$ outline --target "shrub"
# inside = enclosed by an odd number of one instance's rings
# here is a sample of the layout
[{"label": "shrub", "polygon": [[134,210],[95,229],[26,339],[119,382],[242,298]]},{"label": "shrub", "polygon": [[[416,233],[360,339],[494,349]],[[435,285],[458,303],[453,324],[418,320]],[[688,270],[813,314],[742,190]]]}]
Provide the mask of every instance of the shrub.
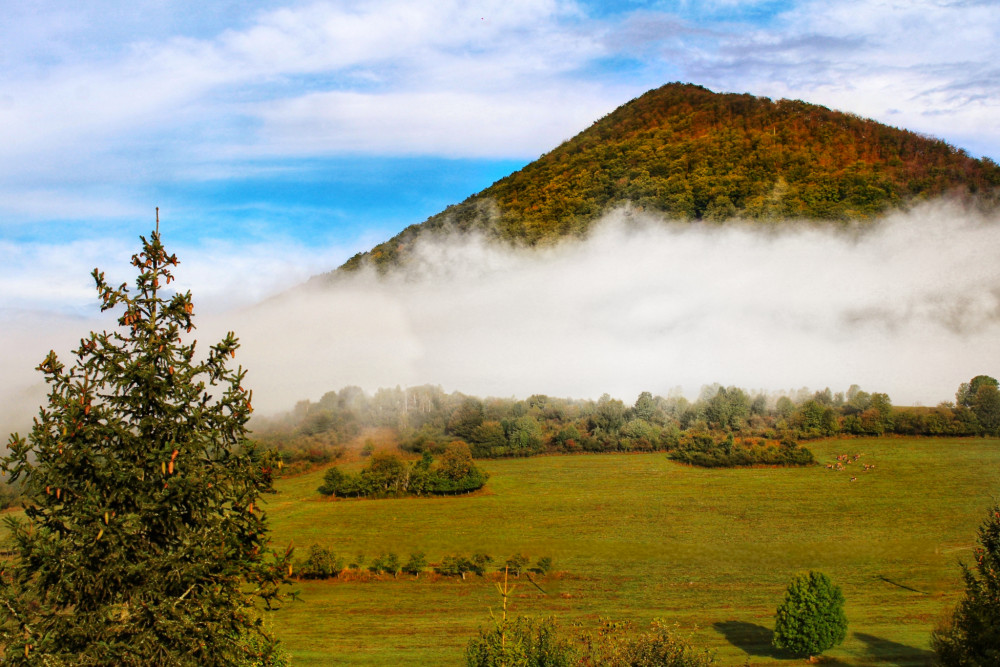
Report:
[{"label": "shrub", "polygon": [[339,468],[335,466],[327,470],[323,478],[324,481],[317,491],[323,495],[327,495],[344,496],[349,494],[348,486],[351,482],[351,477],[345,473]]},{"label": "shrub", "polygon": [[387,573],[397,575],[400,570],[400,564],[397,554],[390,552],[380,556],[372,561],[369,568],[372,572],[379,573]]},{"label": "shrub", "polygon": [[[236,664],[240,667],[288,667],[292,664],[290,656],[281,644],[275,644],[262,640],[260,635],[243,631],[237,634],[237,641],[243,646],[245,654],[242,660]],[[270,632],[270,628],[266,629]]]},{"label": "shrub", "polygon": [[486,572],[487,567],[493,562],[493,558],[487,554],[480,552],[473,554],[470,560],[470,570],[480,576],[484,576]]},{"label": "shrub", "polygon": [[696,649],[673,628],[655,619],[647,632],[636,633],[630,623],[605,621],[597,632],[584,638],[584,650],[577,664],[583,667],[706,667],[714,663],[714,656],[707,651]]},{"label": "shrub", "polygon": [[324,579],[336,577],[343,568],[343,561],[335,556],[330,549],[317,545],[311,545],[307,558],[299,566],[299,577],[306,579]]},{"label": "shrub", "polygon": [[978,539],[979,544],[975,549],[975,571],[965,563],[961,563],[966,589],[966,596],[958,605],[948,621],[932,633],[932,646],[940,663],[948,667],[984,667],[988,665],[1000,665],[1000,505],[995,504],[979,528]]},{"label": "shrub", "polygon": [[575,650],[569,642],[559,637],[554,619],[536,621],[522,617],[499,620],[491,629],[480,629],[479,636],[470,641],[466,649],[466,664],[470,667],[509,667],[513,666],[536,667],[568,667],[575,663]]},{"label": "shrub", "polygon": [[408,561],[402,566],[402,571],[407,574],[411,574],[417,576],[426,568],[427,564],[424,552],[415,552],[410,554]]},{"label": "shrub", "polygon": [[846,638],[847,620],[843,609],[845,600],[841,591],[825,574],[818,572],[795,575],[787,590],[784,601],[777,610],[773,644],[775,648],[801,656],[815,656],[842,642]]},{"label": "shrub", "polygon": [[553,561],[551,557],[545,556],[547,557],[540,557],[532,571],[544,576],[552,569]]},{"label": "shrub", "polygon": [[448,555],[443,558],[441,563],[435,568],[438,573],[447,576],[460,576],[464,579],[467,572],[472,571],[472,564],[468,558],[460,555]]},{"label": "shrub", "polygon": [[529,558],[525,555],[521,554],[515,554],[506,560],[505,567],[509,573],[515,576],[519,576],[520,574],[526,567],[529,562]]}]

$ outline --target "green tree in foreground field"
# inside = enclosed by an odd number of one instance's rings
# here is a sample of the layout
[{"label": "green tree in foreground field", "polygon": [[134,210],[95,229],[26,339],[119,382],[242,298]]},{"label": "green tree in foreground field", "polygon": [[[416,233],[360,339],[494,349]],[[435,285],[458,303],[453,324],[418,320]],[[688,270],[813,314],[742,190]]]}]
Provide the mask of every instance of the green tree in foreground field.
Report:
[{"label": "green tree in foreground field", "polygon": [[512,619],[504,618],[488,629],[481,629],[479,635],[468,643],[466,650],[466,664],[470,667],[569,667],[574,664],[575,649],[569,642],[559,636],[555,622],[551,619],[537,621],[521,616]]},{"label": "green tree in foreground field", "polygon": [[773,643],[775,648],[800,656],[815,656],[841,643],[846,638],[847,620],[844,611],[845,600],[840,588],[832,583],[825,574],[818,572],[795,575],[787,590],[785,598],[777,611]]},{"label": "green tree in foreground field", "polygon": [[963,576],[966,586],[966,596],[958,605],[948,622],[932,633],[932,644],[939,662],[947,667],[985,667],[1000,664],[1000,505],[994,504],[979,529],[978,544],[974,552],[976,560],[974,569],[962,563]]},{"label": "green tree in foreground field", "polygon": [[559,636],[554,618],[538,621],[521,616],[509,618],[507,612],[508,601],[515,587],[508,585],[506,569],[502,586],[496,582],[496,588],[502,599],[502,615],[495,619],[492,627],[480,630],[478,636],[469,641],[466,648],[466,664],[470,667],[568,667],[574,663],[575,651],[571,643]]},{"label": "green tree in foreground field", "polygon": [[269,606],[281,599],[290,552],[276,557],[268,548],[268,524],[259,502],[262,494],[272,492],[272,455],[257,450],[246,438],[245,426],[251,411],[250,394],[242,387],[245,371],[226,367],[239,346],[232,332],[208,350],[204,361],[195,361],[191,293],[164,295],[178,260],[165,252],[157,230],[131,260],[138,272],[133,295],[124,283],[116,289],[94,270],[102,310],[120,309],[117,329],[84,337],[67,368],[52,351],[39,366],[51,391],[27,439],[13,434],[0,469],[22,483],[26,520],[8,519],[12,557],[0,576],[0,642],[4,664],[57,665],[272,665],[284,662],[256,609],[259,599]]}]

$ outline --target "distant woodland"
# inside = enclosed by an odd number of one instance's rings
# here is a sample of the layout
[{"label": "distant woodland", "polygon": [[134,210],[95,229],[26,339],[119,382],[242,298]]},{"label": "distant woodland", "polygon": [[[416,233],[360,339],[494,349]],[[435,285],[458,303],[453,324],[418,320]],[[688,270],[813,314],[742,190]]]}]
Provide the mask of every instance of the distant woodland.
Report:
[{"label": "distant woodland", "polygon": [[809,439],[841,435],[876,436],[886,435],[965,436],[1000,435],[1000,390],[994,377],[980,375],[959,387],[955,402],[932,407],[896,407],[886,393],[868,392],[855,385],[846,392],[800,390],[797,394],[777,396],[717,385],[705,387],[695,402],[680,396],[656,396],[644,391],[631,405],[606,394],[595,401],[534,395],[524,399],[475,397],[430,386],[380,389],[371,396],[355,386],[327,393],[317,402],[303,401],[286,414],[253,422],[255,439],[279,451],[287,462],[316,463],[333,460],[347,454],[352,442],[363,456],[374,453],[374,443],[356,444],[373,428],[391,434],[388,440],[403,452],[418,456],[428,452],[448,462],[456,457],[452,443],[465,443],[474,458],[520,457],[551,453],[665,451],[681,462],[707,466],[794,465],[812,463],[812,455],[798,443]]},{"label": "distant woodland", "polygon": [[764,99],[746,94],[717,94],[697,85],[669,84],[632,100],[537,160],[486,189],[348,261],[343,268],[351,271],[369,262],[384,271],[402,260],[420,234],[437,230],[480,230],[500,240],[531,244],[586,232],[590,224],[610,209],[624,205],[659,213],[676,220],[718,222],[735,217],[760,222],[799,219],[831,221],[865,220],[920,199],[946,194],[995,204],[1000,183],[1000,166],[987,158],[975,159],[945,142],[802,101]]}]

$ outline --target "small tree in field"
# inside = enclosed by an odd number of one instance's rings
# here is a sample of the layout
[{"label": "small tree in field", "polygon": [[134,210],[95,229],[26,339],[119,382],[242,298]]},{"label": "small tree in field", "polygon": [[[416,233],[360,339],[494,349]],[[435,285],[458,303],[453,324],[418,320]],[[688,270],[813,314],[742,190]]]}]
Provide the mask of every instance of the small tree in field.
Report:
[{"label": "small tree in field", "polygon": [[469,641],[466,648],[466,663],[468,667],[568,667],[575,663],[576,653],[571,643],[560,637],[557,631],[555,619],[536,621],[525,617],[507,618],[507,602],[515,587],[508,585],[506,571],[503,584],[495,583],[503,601],[502,616],[494,618],[493,627],[481,628],[478,636]]},{"label": "small tree in field", "polygon": [[559,636],[554,619],[536,620],[520,616],[514,618],[499,620],[492,627],[480,630],[478,636],[469,641],[466,647],[466,664],[470,667],[569,667],[575,663],[575,652],[571,643]]},{"label": "small tree in field", "polygon": [[833,584],[825,574],[817,572],[795,575],[787,590],[785,599],[777,611],[773,643],[774,647],[801,656],[815,656],[841,643],[846,637],[847,621],[844,611],[844,597],[839,587]]},{"label": "small tree in field", "polygon": [[995,504],[979,528],[978,539],[979,543],[974,552],[976,560],[973,569],[961,562],[966,588],[966,596],[958,605],[949,621],[932,633],[932,644],[939,662],[947,667],[985,667],[989,665],[1000,665],[1000,505]]},{"label": "small tree in field", "polygon": [[51,391],[27,439],[13,435],[0,469],[23,484],[26,521],[8,520],[13,555],[0,576],[0,642],[4,664],[59,665],[199,665],[276,664],[275,641],[266,631],[254,606],[258,599],[269,605],[282,597],[279,587],[285,581],[291,551],[275,557],[268,548],[266,517],[260,506],[260,495],[272,491],[271,469],[278,459],[257,450],[246,438],[245,425],[251,412],[250,395],[242,386],[245,371],[226,368],[239,346],[232,332],[208,350],[204,361],[195,361],[195,341],[186,339],[193,329],[191,293],[163,296],[178,260],[165,252],[157,230],[131,260],[138,272],[133,295],[125,285],[110,287],[101,272],[93,271],[103,310],[122,309],[114,332],[91,333],[80,343],[68,368],[51,351],[39,367]]}]

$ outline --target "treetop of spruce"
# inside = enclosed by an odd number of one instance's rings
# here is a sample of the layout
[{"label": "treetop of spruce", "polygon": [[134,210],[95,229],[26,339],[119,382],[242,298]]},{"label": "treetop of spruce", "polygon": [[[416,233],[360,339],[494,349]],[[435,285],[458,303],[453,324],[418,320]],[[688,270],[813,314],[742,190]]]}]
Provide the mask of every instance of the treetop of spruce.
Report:
[{"label": "treetop of spruce", "polygon": [[271,473],[277,459],[259,450],[245,437],[252,396],[244,387],[245,370],[226,366],[240,346],[232,332],[210,348],[204,360],[195,361],[196,341],[185,338],[194,330],[191,293],[166,293],[179,260],[165,251],[157,229],[131,259],[136,271],[135,290],[107,285],[103,272],[93,271],[103,310],[122,310],[117,331],[92,333],[82,339],[68,367],[52,351],[39,366],[50,388],[47,406],[42,407],[27,438],[11,435],[9,455],[0,460],[0,470],[23,483],[26,521],[9,519],[12,559],[0,576],[0,636],[5,662],[13,664],[241,664],[273,654],[276,642],[263,630],[254,600],[262,599],[268,606],[280,600],[291,549],[276,556],[269,548],[267,518],[260,505],[261,494],[273,492]]}]

